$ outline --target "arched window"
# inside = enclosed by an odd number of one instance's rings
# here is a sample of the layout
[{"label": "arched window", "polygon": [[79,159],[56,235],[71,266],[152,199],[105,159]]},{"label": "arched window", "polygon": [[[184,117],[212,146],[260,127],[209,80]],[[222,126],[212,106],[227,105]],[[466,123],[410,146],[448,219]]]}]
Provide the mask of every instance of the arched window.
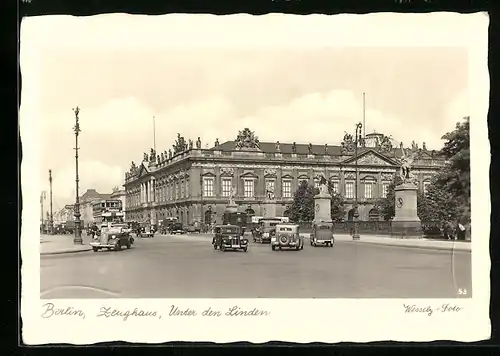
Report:
[{"label": "arched window", "polygon": [[375,208],[374,208],[369,211],[369,220],[376,221],[378,221],[380,216],[379,211]]},{"label": "arched window", "polygon": [[253,209],[249,208],[244,211],[249,215],[253,215],[251,216],[255,215],[255,211]]},{"label": "arched window", "polygon": [[350,209],[348,212],[348,220],[351,221],[353,220],[354,214],[354,209]]},{"label": "arched window", "polygon": [[208,210],[206,211],[205,212],[205,224],[210,225],[211,223],[211,212],[212,211]]}]

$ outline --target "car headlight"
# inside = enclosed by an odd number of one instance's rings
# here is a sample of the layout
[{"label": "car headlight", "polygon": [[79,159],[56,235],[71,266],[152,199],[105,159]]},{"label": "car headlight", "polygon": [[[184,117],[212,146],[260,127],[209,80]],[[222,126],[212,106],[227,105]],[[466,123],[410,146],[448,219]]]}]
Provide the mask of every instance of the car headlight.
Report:
[{"label": "car headlight", "polygon": [[112,235],[111,238],[114,239],[116,238],[116,235]]}]

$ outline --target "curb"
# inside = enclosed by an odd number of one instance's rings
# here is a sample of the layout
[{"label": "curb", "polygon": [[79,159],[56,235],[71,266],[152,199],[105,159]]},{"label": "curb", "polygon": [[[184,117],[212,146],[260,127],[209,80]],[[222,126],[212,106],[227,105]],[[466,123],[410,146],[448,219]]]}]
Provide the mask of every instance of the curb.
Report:
[{"label": "curb", "polygon": [[[353,240],[337,240],[340,241],[350,243],[366,244],[371,245],[387,246],[396,247],[406,248],[423,249],[427,250],[450,251],[459,251],[471,253],[471,249],[455,249],[454,243],[451,247],[445,246],[446,247],[440,246],[434,246],[404,245],[387,242],[375,242],[371,241]],[[308,237],[304,237],[304,239],[310,239],[309,235]]]},{"label": "curb", "polygon": [[41,256],[60,255],[61,254],[72,254],[76,253],[87,252],[92,251],[92,247],[89,246],[84,249],[78,250],[63,250],[54,252],[50,252],[40,253]]}]

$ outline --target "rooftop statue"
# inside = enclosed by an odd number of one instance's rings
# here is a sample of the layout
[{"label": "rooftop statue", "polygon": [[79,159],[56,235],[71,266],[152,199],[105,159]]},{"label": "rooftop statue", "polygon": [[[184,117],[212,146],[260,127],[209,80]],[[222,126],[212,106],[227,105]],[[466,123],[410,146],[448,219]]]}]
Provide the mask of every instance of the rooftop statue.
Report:
[{"label": "rooftop statue", "polygon": [[170,148],[168,151],[169,159],[173,158],[172,157],[172,151]]},{"label": "rooftop statue", "polygon": [[150,157],[149,161],[152,162],[154,161],[156,157],[155,150],[152,148],[151,147],[150,153]]},{"label": "rooftop statue", "polygon": [[296,142],[293,142],[292,147],[292,153],[295,154],[296,154],[297,150],[296,146]]},{"label": "rooftop statue", "polygon": [[324,148],[324,153],[327,154],[328,154],[328,145],[326,142]]},{"label": "rooftop statue", "polygon": [[426,144],[427,143],[423,142],[422,149],[425,151],[427,151]]},{"label": "rooftop statue", "polygon": [[260,143],[258,137],[248,128],[244,128],[243,130],[239,131],[239,132],[235,141],[235,145],[236,149],[260,149]]},{"label": "rooftop statue", "polygon": [[276,151],[278,151],[279,153],[280,149],[280,143],[281,142],[277,141],[275,147]]},{"label": "rooftop statue", "polygon": [[356,143],[355,143],[352,135],[347,133],[345,133],[343,140],[341,144],[341,152],[344,153],[349,153],[354,152],[356,147]]},{"label": "rooftop statue", "polygon": [[163,152],[161,154],[161,158],[160,162],[163,162],[161,163],[165,162],[165,156]]},{"label": "rooftop statue", "polygon": [[189,149],[192,149],[193,147],[193,142],[190,138],[189,140]]},{"label": "rooftop statue", "polygon": [[388,152],[392,151],[393,145],[392,147],[391,137],[385,136],[384,135],[380,143],[379,148],[381,151]]},{"label": "rooftop statue", "polygon": [[219,146],[219,141],[217,137],[214,144],[214,145],[217,149]]},{"label": "rooftop statue", "polygon": [[143,162],[147,162],[148,160],[148,154],[146,153],[144,153],[143,158]]},{"label": "rooftop statue", "polygon": [[308,148],[308,152],[311,156],[312,152],[312,143],[309,143]]},{"label": "rooftop statue", "polygon": [[199,136],[196,142],[196,147],[197,149],[201,149],[201,139]]}]

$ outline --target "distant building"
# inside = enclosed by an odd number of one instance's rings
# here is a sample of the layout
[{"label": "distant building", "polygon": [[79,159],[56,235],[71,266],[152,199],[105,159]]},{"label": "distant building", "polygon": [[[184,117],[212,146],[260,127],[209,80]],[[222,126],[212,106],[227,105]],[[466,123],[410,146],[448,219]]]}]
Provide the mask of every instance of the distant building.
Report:
[{"label": "distant building", "polygon": [[82,226],[86,226],[94,222],[92,206],[95,201],[99,201],[105,199],[109,199],[110,194],[102,194],[97,192],[96,189],[88,189],[80,198],[80,209],[82,224]]},{"label": "distant building", "polygon": [[[194,148],[192,142],[179,152],[172,154],[165,152],[157,155],[152,149],[149,155],[145,153],[142,162],[136,166],[134,162],[125,176],[126,212],[128,220],[150,221],[154,223],[165,217],[177,217],[184,223],[203,221],[208,223],[214,219],[219,223],[232,194],[239,210],[254,216],[263,216],[263,202],[266,197],[266,187],[272,186],[274,192],[277,216],[289,216],[294,194],[302,180],[318,187],[320,175],[332,182],[335,190],[344,198],[347,210],[345,220],[351,220],[357,185],[360,220],[377,220],[381,218],[379,212],[373,207],[376,200],[386,195],[388,187],[399,170],[402,147],[392,147],[392,138],[376,133],[366,135],[364,143],[359,144],[357,150],[352,135],[345,135],[340,145],[316,145],[308,144],[260,142],[251,130],[245,129],[240,132],[236,140],[219,144],[218,139],[211,149],[203,149],[199,139]],[[419,189],[424,190],[433,175],[443,167],[445,160],[434,151],[426,150],[425,145],[420,149],[412,142],[412,149],[417,155],[413,164],[413,171],[418,180]]]},{"label": "distant building", "polygon": [[[126,209],[126,194],[125,189],[119,189],[118,187],[114,187],[116,188],[113,188],[113,191],[110,196],[110,199],[115,200],[119,200],[121,201],[121,205],[123,208],[124,213]],[[126,214],[125,212],[124,219],[126,219]]]}]

